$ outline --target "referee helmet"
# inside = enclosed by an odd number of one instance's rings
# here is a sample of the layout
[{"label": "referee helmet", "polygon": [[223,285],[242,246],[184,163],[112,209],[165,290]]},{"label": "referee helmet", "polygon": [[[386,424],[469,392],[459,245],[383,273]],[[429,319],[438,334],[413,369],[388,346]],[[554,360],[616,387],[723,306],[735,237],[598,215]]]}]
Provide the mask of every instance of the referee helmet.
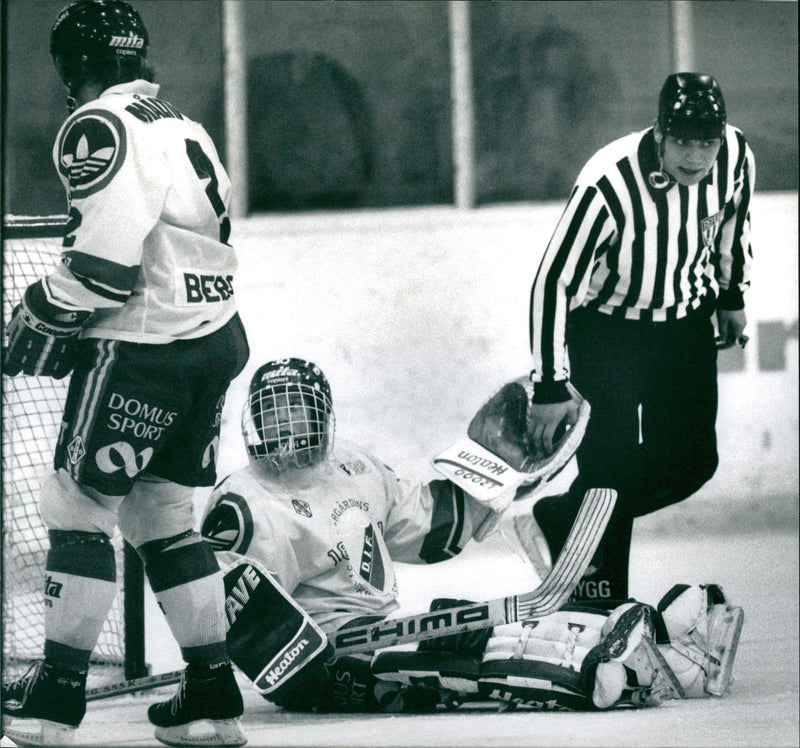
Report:
[{"label": "referee helmet", "polygon": [[657,121],[660,132],[664,135],[689,139],[704,140],[718,139],[723,137],[726,121],[726,108],[719,84],[712,75],[685,72],[669,75],[660,91],[658,117]]}]

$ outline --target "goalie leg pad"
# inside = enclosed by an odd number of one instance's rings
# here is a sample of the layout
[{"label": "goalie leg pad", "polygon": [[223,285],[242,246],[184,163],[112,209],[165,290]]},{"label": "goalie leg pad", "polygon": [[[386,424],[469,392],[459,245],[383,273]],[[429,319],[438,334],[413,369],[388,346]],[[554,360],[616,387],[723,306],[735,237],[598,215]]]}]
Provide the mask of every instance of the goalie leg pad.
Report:
[{"label": "goalie leg pad", "polygon": [[479,682],[479,691],[484,697],[541,710],[571,711],[591,708],[591,700],[581,679],[581,665],[585,657],[600,640],[600,631],[607,617],[607,613],[584,606],[566,606],[554,614],[538,620],[495,627],[482,659]]},{"label": "goalie leg pad", "polygon": [[592,702],[599,709],[608,709],[626,702],[643,706],[647,699],[643,695],[645,690],[652,685],[655,674],[648,655],[650,651],[643,648],[643,639],[654,636],[654,628],[648,607],[642,604],[627,602],[612,610],[601,631],[602,640],[591,651],[583,662],[581,675],[587,692],[591,692]]},{"label": "goalie leg pad", "polygon": [[333,655],[333,650],[322,630],[282,588],[269,573],[252,563],[241,563],[225,573],[225,606],[228,623],[227,645],[231,660],[252,681],[254,689],[269,700],[279,705],[291,703],[293,708],[300,708],[297,696],[307,689],[307,707],[312,708],[317,697],[315,685],[328,679],[323,663]]},{"label": "goalie leg pad", "polygon": [[372,664],[372,672],[378,680],[415,688],[428,689],[441,693],[451,694],[474,694],[479,692],[477,685],[480,668],[480,660],[468,653],[424,650],[421,646],[415,651],[396,651],[388,650],[377,654]]},{"label": "goalie leg pad", "polygon": [[[383,683],[395,683],[401,686],[396,703],[402,703],[404,711],[430,711],[439,703],[457,703],[467,696],[478,693],[478,680],[480,673],[480,659],[492,632],[492,628],[470,631],[420,642],[412,651],[406,646],[386,649],[375,656],[372,663],[372,672]],[[443,598],[432,601],[431,612],[468,603],[464,600]]]},{"label": "goalie leg pad", "polygon": [[583,664],[582,674],[587,690],[591,690],[593,702],[597,708],[604,709],[620,706],[655,706],[669,699],[687,697],[680,680],[656,644],[656,639],[666,639],[666,630],[658,612],[649,605],[629,601],[612,610],[602,632],[603,640],[589,654]]}]

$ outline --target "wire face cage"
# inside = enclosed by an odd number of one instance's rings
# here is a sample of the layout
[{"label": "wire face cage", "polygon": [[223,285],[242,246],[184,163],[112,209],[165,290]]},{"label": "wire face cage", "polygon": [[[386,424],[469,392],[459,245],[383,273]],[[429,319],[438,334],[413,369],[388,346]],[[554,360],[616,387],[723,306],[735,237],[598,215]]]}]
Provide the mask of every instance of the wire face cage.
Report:
[{"label": "wire face cage", "polygon": [[326,456],[332,445],[334,430],[334,416],[329,395],[317,387],[305,382],[268,383],[252,391],[244,407],[242,415],[242,428],[247,448],[251,456],[266,463],[272,471],[278,473],[290,468],[301,468],[320,462]]}]

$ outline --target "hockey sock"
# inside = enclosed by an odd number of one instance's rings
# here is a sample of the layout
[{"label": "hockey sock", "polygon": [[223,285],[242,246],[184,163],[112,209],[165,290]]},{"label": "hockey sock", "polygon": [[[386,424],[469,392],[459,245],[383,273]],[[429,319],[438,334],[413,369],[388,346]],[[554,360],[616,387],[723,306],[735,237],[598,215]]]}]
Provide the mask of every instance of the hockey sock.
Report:
[{"label": "hockey sock", "polygon": [[66,669],[85,673],[88,669],[91,652],[95,646],[116,594],[116,571],[114,550],[107,536],[102,533],[53,530],[49,532],[50,545],[45,566],[45,639],[44,653],[47,661]]},{"label": "hockey sock", "polygon": [[630,548],[632,536],[633,519],[626,516],[620,516],[615,512],[612,516],[596,553],[587,571],[579,582],[571,598],[572,601],[586,602],[607,608],[628,597],[629,565]]},{"label": "hockey sock", "polygon": [[192,530],[176,536],[143,544],[139,549],[151,587],[186,661],[201,664],[212,664],[226,661],[226,621],[224,609],[225,597],[222,574],[210,546]]},{"label": "hockey sock", "polygon": [[559,495],[544,497],[534,505],[533,512],[535,519],[541,530],[547,542],[551,558],[554,562],[557,558],[566,540],[581,502],[575,503],[570,493]]}]

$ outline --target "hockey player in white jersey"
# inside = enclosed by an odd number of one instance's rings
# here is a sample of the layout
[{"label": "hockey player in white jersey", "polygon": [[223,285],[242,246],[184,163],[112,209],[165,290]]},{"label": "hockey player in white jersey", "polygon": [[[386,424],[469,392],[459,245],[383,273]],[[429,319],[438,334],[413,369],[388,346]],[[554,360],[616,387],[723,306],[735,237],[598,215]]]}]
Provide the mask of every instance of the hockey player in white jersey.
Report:
[{"label": "hockey player in white jersey", "polygon": [[221,410],[230,381],[244,368],[250,352],[232,291],[237,258],[228,241],[231,185],[206,130],[159,97],[147,59],[148,33],[137,10],[120,0],[78,0],[57,16],[51,33],[51,56],[67,91],[70,114],[57,135],[52,158],[67,192],[70,213],[60,261],[48,276],[30,286],[8,322],[3,373],[63,377],[72,373],[52,474],[43,485],[39,508],[51,540],[46,562],[44,658],[21,679],[3,685],[2,706],[5,733],[19,743],[59,744],[71,741],[86,711],[85,686],[90,657],[117,589],[114,551],[110,541],[116,525],[142,557],[148,579],[188,665],[176,698],[148,711],[159,739],[171,745],[237,745],[245,743],[238,722],[243,702],[226,652],[223,578],[212,550],[194,530],[192,488],[215,484]]},{"label": "hockey player in white jersey", "polygon": [[[423,483],[401,480],[382,461],[358,446],[335,438],[335,420],[330,385],[318,366],[302,359],[286,358],[265,363],[254,373],[242,416],[242,428],[250,465],[224,479],[212,493],[200,531],[216,550],[226,574],[229,653],[262,696],[285,708],[304,711],[425,711],[478,698],[541,709],[583,709],[653,705],[666,698],[724,692],[728,685],[742,618],[741,609],[728,605],[717,585],[677,585],[656,609],[633,601],[622,601],[612,613],[584,606],[568,606],[541,620],[512,624],[421,642],[416,649],[388,648],[374,654],[337,656],[330,642],[346,627],[391,617],[398,611],[398,591],[393,562],[436,563],[457,555],[484,524],[488,507],[446,479]],[[456,600],[436,600],[433,609],[455,604]]]}]

